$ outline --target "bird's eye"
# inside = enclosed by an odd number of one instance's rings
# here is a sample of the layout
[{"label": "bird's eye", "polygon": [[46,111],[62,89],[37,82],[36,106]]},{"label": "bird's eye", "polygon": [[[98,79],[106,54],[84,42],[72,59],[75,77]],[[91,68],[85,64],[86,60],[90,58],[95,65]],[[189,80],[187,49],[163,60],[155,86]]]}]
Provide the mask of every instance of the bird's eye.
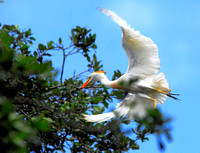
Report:
[{"label": "bird's eye", "polygon": [[91,76],[89,76],[88,79],[91,79]]}]

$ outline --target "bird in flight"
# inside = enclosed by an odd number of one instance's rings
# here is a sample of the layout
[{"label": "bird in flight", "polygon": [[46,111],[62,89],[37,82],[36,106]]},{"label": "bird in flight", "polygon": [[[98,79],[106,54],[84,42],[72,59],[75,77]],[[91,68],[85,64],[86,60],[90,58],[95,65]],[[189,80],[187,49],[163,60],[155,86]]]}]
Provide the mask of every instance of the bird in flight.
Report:
[{"label": "bird in flight", "polygon": [[127,115],[128,119],[140,118],[144,118],[147,114],[147,110],[151,108],[156,108],[156,104],[162,104],[166,101],[167,97],[172,97],[170,98],[177,99],[171,92],[169,85],[163,73],[157,73],[160,69],[160,60],[158,56],[158,49],[156,44],[149,38],[141,35],[139,31],[135,31],[134,28],[130,28],[130,27],[125,20],[121,19],[118,15],[111,11],[105,9],[99,8],[99,10],[108,16],[121,27],[122,33],[122,46],[126,53],[128,60],[128,67],[126,73],[116,80],[110,81],[106,76],[104,71],[97,71],[90,74],[87,80],[81,87],[82,89],[89,85],[93,85],[97,81],[101,82],[102,84],[111,88],[122,90],[128,93],[124,99],[119,103],[114,111],[107,113],[95,115],[88,115],[84,114],[84,119],[89,122],[103,122],[115,117],[119,117]]}]

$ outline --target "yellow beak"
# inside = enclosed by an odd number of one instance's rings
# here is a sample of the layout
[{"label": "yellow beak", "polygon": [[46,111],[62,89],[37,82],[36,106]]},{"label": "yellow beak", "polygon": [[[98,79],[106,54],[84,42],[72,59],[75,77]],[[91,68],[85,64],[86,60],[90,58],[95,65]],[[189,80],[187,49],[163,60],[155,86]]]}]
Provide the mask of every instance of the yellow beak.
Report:
[{"label": "yellow beak", "polygon": [[88,84],[90,80],[89,77],[86,82],[81,86],[81,90],[85,88]]}]

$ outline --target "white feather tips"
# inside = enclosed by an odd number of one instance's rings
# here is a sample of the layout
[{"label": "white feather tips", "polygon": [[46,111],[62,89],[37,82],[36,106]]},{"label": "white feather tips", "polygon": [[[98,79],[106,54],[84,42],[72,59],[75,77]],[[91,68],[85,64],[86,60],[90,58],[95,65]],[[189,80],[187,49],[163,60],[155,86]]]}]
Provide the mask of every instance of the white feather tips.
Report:
[{"label": "white feather tips", "polygon": [[134,29],[127,25],[127,22],[118,16],[118,15],[111,11],[105,9],[99,8],[99,10],[108,16],[121,27],[122,31],[122,45],[127,55],[128,60],[129,64],[127,71],[127,73],[133,73],[139,76],[140,75],[143,77],[157,74],[160,68],[160,61],[158,56],[158,52],[157,45],[149,38],[142,35],[141,35],[139,31],[134,31]]},{"label": "white feather tips", "polygon": [[126,28],[131,26],[128,26],[126,21],[122,19],[116,14],[113,12],[102,8],[98,8],[98,10],[102,12],[108,16],[119,25],[122,27],[126,27]]},{"label": "white feather tips", "polygon": [[166,78],[165,77],[165,76],[162,72],[155,76],[154,80],[153,78],[153,82],[154,82],[152,86],[156,89],[162,90],[162,91],[166,92],[170,92],[170,90],[169,83],[168,83]]},{"label": "white feather tips", "polygon": [[112,112],[108,113],[107,113],[95,115],[87,115],[85,114],[83,115],[85,120],[89,122],[97,122],[97,123],[106,121],[115,117],[115,114]]}]

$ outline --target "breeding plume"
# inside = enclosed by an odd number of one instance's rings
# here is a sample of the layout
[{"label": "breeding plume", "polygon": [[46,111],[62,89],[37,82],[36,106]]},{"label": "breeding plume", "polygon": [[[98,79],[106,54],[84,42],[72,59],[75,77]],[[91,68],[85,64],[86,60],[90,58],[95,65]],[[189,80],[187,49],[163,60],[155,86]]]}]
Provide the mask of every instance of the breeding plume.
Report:
[{"label": "breeding plume", "polygon": [[127,96],[118,104],[116,109],[109,113],[100,114],[96,115],[84,115],[85,120],[89,122],[103,122],[115,117],[119,117],[127,115],[128,119],[133,119],[136,117],[141,118],[145,117],[148,109],[152,108],[156,108],[156,104],[163,104],[168,96],[176,99],[170,92],[169,85],[163,73],[157,73],[160,69],[160,60],[158,56],[158,50],[157,46],[151,39],[140,34],[140,32],[135,30],[128,25],[126,21],[122,19],[116,14],[111,11],[104,9],[100,8],[99,10],[108,16],[121,27],[122,33],[122,46],[126,53],[128,60],[128,68],[125,74],[116,80],[112,81],[109,81],[105,74],[105,71],[101,71],[93,72],[88,78],[86,82],[82,85],[82,89],[86,87],[87,85],[91,85],[98,81],[107,86],[111,88],[122,90],[128,92]]}]

